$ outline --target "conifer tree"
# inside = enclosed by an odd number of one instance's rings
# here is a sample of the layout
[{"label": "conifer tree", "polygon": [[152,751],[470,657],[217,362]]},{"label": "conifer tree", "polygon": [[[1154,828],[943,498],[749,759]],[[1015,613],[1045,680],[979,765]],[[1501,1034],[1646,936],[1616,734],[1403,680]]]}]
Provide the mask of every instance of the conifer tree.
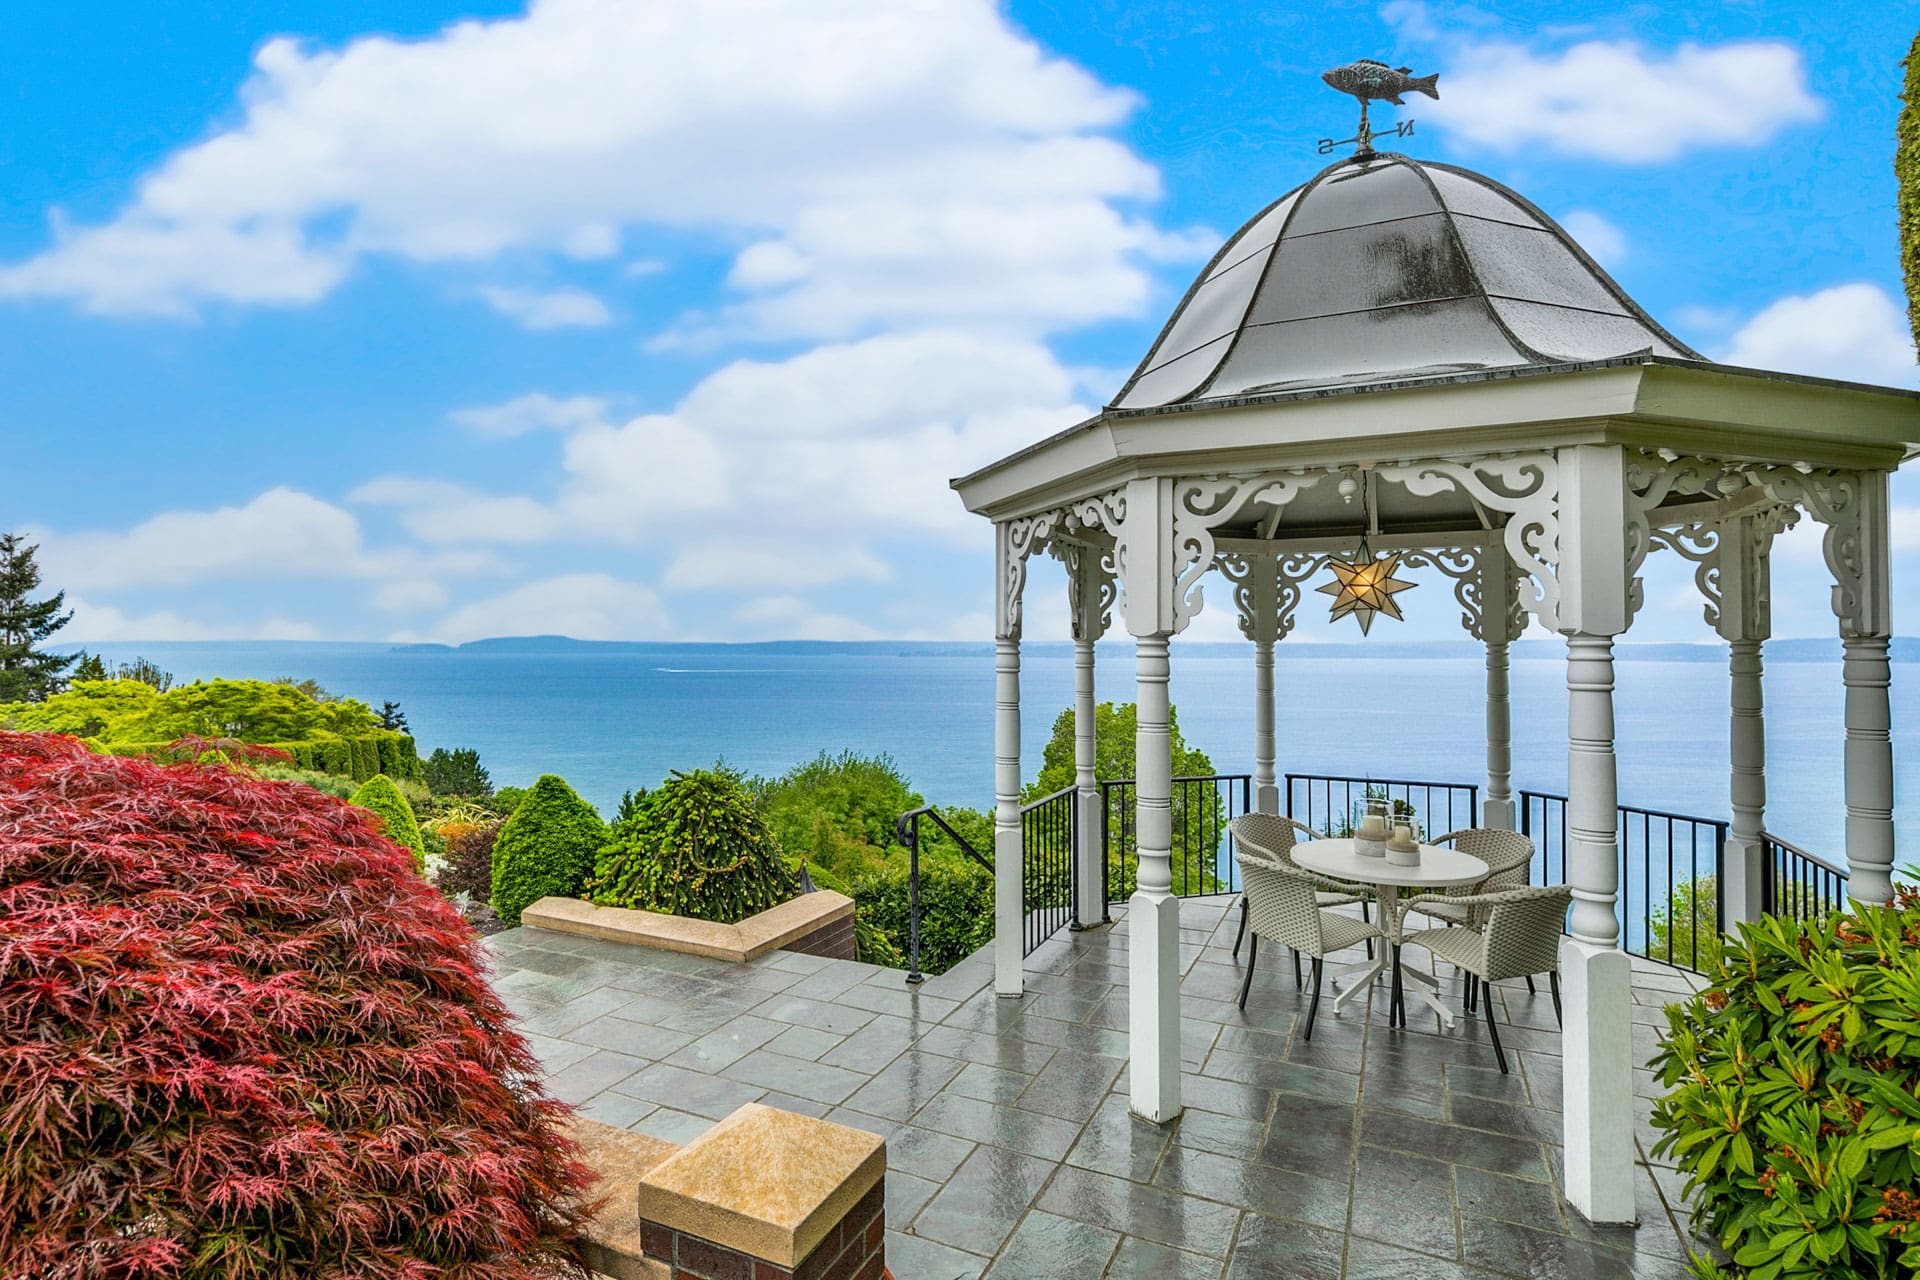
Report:
[{"label": "conifer tree", "polygon": [[75,656],[46,653],[35,647],[71,621],[72,611],[63,612],[64,591],[37,601],[30,597],[40,585],[40,572],[34,558],[38,548],[14,533],[0,534],[0,702],[40,701],[61,689],[67,667],[75,661]]},{"label": "conifer tree", "polygon": [[1916,338],[1920,341],[1920,35],[1917,35],[1905,63],[1904,107],[1898,119],[1895,165],[1898,188],[1897,213],[1904,275],[1912,325]]}]

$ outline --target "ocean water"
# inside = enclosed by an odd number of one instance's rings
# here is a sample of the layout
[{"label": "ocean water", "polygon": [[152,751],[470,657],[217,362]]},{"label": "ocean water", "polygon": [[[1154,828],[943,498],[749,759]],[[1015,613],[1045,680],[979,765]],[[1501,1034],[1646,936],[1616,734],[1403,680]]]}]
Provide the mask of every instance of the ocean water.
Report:
[{"label": "ocean water", "polygon": [[[540,773],[558,773],[605,813],[624,790],[721,759],[748,772],[774,774],[821,751],[888,752],[930,803],[990,807],[993,781],[993,661],[990,648],[908,644],[751,646],[484,642],[456,650],[357,643],[212,642],[92,645],[113,661],[144,654],[181,679],[311,677],[336,693],[401,704],[423,754],[436,746],[475,748],[498,785],[531,783]],[[1281,648],[1277,665],[1279,771],[1483,782],[1483,666],[1469,646],[1439,646],[1432,657],[1389,647]],[[1727,813],[1726,673],[1717,656],[1683,660],[1623,650],[1616,697],[1620,791],[1623,803],[1709,817]],[[1767,670],[1770,830],[1838,862],[1841,856],[1842,689],[1836,644],[1831,660],[1771,661]],[[1251,771],[1251,649],[1174,642],[1171,691],[1184,735],[1226,774]],[[1517,646],[1512,669],[1514,786],[1563,793],[1566,779],[1564,666],[1552,641]],[[1032,778],[1054,718],[1071,703],[1071,647],[1032,643],[1023,655],[1023,765]],[[1919,795],[1920,669],[1900,661],[1893,667],[1897,804]],[[1124,643],[1100,646],[1096,686],[1102,700],[1132,700],[1132,648]]]}]

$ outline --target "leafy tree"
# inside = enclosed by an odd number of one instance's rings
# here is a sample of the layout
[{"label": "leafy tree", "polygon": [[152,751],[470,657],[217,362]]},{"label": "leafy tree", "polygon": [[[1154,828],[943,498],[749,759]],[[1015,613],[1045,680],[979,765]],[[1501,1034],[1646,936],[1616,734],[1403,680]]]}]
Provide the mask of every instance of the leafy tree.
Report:
[{"label": "leafy tree", "polygon": [[833,756],[824,751],[774,780],[757,779],[752,782],[768,824],[789,857],[825,869],[845,880],[879,869],[899,843],[894,824],[900,815],[926,803],[887,755],[865,756],[848,751]]},{"label": "leafy tree", "polygon": [[381,729],[371,709],[354,699],[319,702],[293,686],[279,682],[212,680],[162,691],[147,681],[128,678],[99,682],[82,682],[41,702],[0,704],[0,723],[16,729],[60,732],[86,738],[99,748],[119,754],[152,754],[183,738],[227,739],[278,748],[298,767],[365,780],[380,772],[404,784],[417,780],[421,769],[410,737]]},{"label": "leafy tree", "polygon": [[388,700],[382,703],[378,715],[381,728],[402,733],[410,733],[406,717],[398,702]]},{"label": "leafy tree", "polygon": [[66,625],[72,618],[71,611],[63,612],[64,591],[36,601],[30,598],[42,582],[35,558],[38,547],[12,533],[0,534],[0,702],[39,702],[58,691],[77,655],[61,655],[42,651],[35,647]]},{"label": "leafy tree", "polygon": [[372,812],[381,819],[383,830],[389,839],[411,851],[417,870],[424,870],[425,862],[422,835],[411,807],[391,779],[383,774],[376,774],[354,792],[349,802]]},{"label": "leafy tree", "polygon": [[1895,167],[1898,183],[1898,219],[1905,284],[1910,308],[1910,323],[1916,337],[1920,337],[1920,35],[1917,35],[1904,64],[1906,71],[1903,109],[1898,119]]},{"label": "leafy tree", "polygon": [[797,886],[778,843],[739,776],[719,768],[675,775],[647,795],[637,816],[617,829],[598,852],[588,895],[600,905],[646,909],[731,924],[792,898]]},{"label": "leafy tree", "polygon": [[435,748],[423,763],[423,778],[430,791],[437,795],[484,797],[492,795],[493,790],[488,772],[481,763],[477,751],[470,748],[453,749]]},{"label": "leafy tree", "polygon": [[[1172,799],[1174,879],[1176,888],[1212,887],[1217,884],[1216,857],[1225,831],[1227,811],[1214,786],[1176,786]],[[1102,703],[1096,706],[1096,776],[1103,781],[1136,778],[1137,705]],[[1131,809],[1121,810],[1122,791],[1109,792],[1108,894],[1116,900],[1131,896],[1136,884],[1137,850]],[[1030,802],[1076,783],[1073,710],[1069,709],[1057,716],[1036,780],[1024,789],[1023,798]],[[1177,709],[1168,708],[1173,777],[1204,777],[1214,774],[1214,764],[1206,754],[1187,745],[1178,725]]]},{"label": "leafy tree", "polygon": [[174,684],[175,675],[162,669],[144,657],[136,657],[134,662],[119,664],[113,678],[133,680],[147,685],[162,693],[170,691]]},{"label": "leafy tree", "polygon": [[272,682],[292,689],[315,702],[324,703],[336,701],[335,695],[329,692],[311,678],[298,678],[290,676],[283,676]]},{"label": "leafy tree", "polygon": [[594,868],[596,853],[608,839],[608,831],[595,810],[560,777],[550,774],[541,776],[525,794],[501,829],[493,849],[490,903],[502,921],[510,926],[518,926],[523,909],[545,896],[579,896]]}]

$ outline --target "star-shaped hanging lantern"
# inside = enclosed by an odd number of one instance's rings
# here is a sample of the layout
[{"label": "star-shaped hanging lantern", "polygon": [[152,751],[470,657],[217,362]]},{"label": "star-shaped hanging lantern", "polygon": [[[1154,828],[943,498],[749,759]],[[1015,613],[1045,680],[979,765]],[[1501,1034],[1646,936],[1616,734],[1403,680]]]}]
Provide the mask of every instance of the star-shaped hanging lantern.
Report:
[{"label": "star-shaped hanging lantern", "polygon": [[1392,576],[1400,566],[1401,554],[1391,552],[1376,558],[1363,542],[1352,561],[1330,558],[1327,566],[1338,580],[1318,586],[1317,591],[1334,596],[1330,621],[1352,615],[1367,635],[1375,613],[1383,613],[1396,620],[1405,620],[1393,597],[1396,593],[1417,585]]}]

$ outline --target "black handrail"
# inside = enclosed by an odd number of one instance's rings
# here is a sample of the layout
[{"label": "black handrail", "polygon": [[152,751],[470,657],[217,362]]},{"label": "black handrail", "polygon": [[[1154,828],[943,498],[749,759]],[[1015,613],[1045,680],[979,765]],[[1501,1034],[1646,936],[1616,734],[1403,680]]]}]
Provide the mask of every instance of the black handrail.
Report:
[{"label": "black handrail", "polygon": [[[1701,972],[1703,958],[1711,962],[1717,950],[1703,956],[1701,932],[1707,921],[1701,898],[1710,893],[1713,933],[1717,936],[1725,928],[1725,902],[1717,887],[1724,882],[1724,856],[1730,825],[1727,821],[1619,804],[1616,814],[1618,873],[1616,904],[1622,950],[1677,967]],[[1538,884],[1567,882],[1568,800],[1564,795],[1523,790],[1519,794],[1520,830],[1535,840]],[[1665,954],[1654,954],[1655,934],[1660,928],[1666,932]],[[1653,876],[1657,853],[1665,860],[1665,876]],[[1686,890],[1687,914],[1678,915],[1683,885]],[[1632,927],[1636,897],[1639,909],[1638,936]],[[1676,951],[1676,940],[1684,931],[1686,951]],[[1561,869],[1557,879],[1551,870],[1556,855]],[[1639,854],[1639,877],[1633,876],[1635,853]],[[1681,877],[1678,859],[1684,854],[1686,875]]]},{"label": "black handrail", "polygon": [[[1176,898],[1238,892],[1238,862],[1231,855],[1231,821],[1253,809],[1252,774],[1174,776],[1170,796],[1174,812],[1171,887]],[[1137,833],[1134,826],[1136,778],[1100,781],[1101,849],[1106,872],[1102,922],[1111,921],[1111,902],[1123,899],[1129,859],[1137,868]]]},{"label": "black handrail", "polygon": [[1786,915],[1798,920],[1811,918],[1823,912],[1842,909],[1847,901],[1848,871],[1770,832],[1762,831],[1761,906],[1762,913]]},{"label": "black handrail", "polygon": [[896,821],[896,832],[909,853],[909,969],[905,982],[916,985],[925,980],[919,966],[920,946],[920,931],[919,824],[922,817],[930,819],[953,840],[963,854],[990,873],[994,871],[993,863],[985,858],[931,806],[923,806],[900,816]]},{"label": "black handrail", "polygon": [[[1404,802],[1414,809],[1426,826],[1426,836],[1436,836],[1458,828],[1475,826],[1480,822],[1479,788],[1478,784],[1390,778],[1287,773],[1284,777],[1286,814],[1330,835],[1345,835],[1354,823],[1355,785],[1360,787],[1359,803],[1375,798]],[[1334,787],[1341,787],[1340,825],[1334,824]],[[1444,817],[1440,816],[1441,806],[1435,803],[1435,792],[1443,793]],[[1415,791],[1421,794],[1422,804],[1414,805]],[[1304,794],[1304,804],[1297,803],[1297,794]],[[1316,807],[1316,795],[1325,801]]]}]

